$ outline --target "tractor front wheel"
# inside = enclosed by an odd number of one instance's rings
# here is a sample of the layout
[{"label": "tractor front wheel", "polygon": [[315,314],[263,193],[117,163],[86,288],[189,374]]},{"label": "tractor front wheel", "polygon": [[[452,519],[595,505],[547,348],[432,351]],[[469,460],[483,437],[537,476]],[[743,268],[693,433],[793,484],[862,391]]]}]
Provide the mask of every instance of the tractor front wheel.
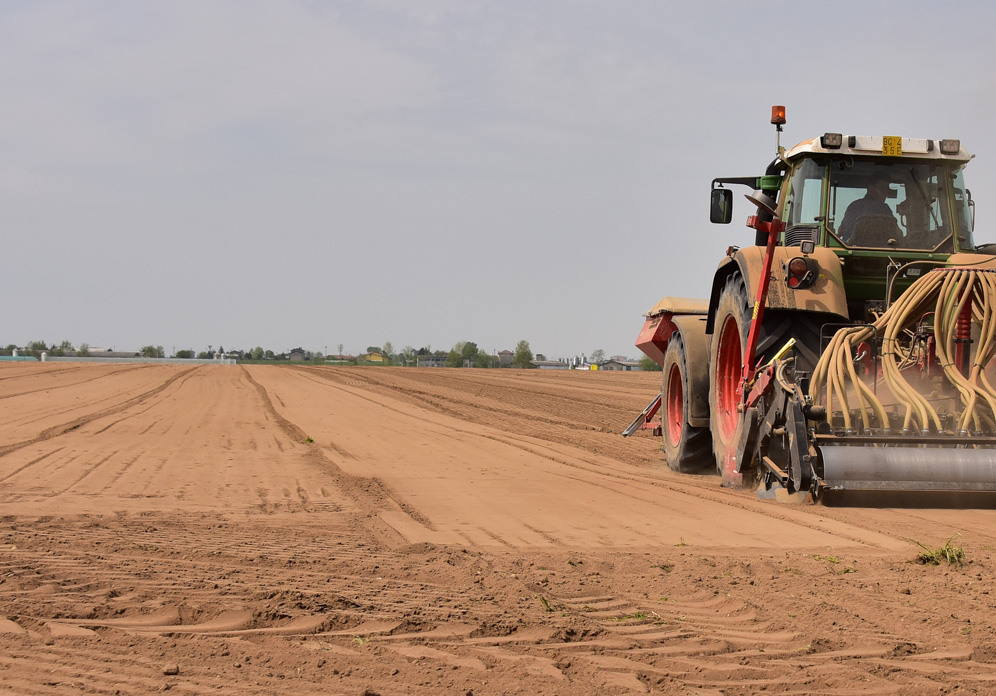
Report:
[{"label": "tractor front wheel", "polygon": [[710,355],[710,426],[712,437],[715,466],[722,477],[723,485],[738,488],[743,487],[743,476],[736,472],[736,451],[744,418],[740,408],[742,398],[737,392],[741,382],[743,363],[743,352],[750,323],[750,306],[746,287],[741,273],[733,273],[727,280],[718,301],[713,328]]}]

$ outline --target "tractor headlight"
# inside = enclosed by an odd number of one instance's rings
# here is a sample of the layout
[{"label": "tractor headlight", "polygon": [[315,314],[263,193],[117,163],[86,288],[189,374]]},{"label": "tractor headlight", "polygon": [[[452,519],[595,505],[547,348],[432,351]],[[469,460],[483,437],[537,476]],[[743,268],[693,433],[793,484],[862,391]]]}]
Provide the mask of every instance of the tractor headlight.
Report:
[{"label": "tractor headlight", "polygon": [[820,138],[821,146],[825,149],[839,149],[842,144],[842,134],[838,133],[826,133]]},{"label": "tractor headlight", "polygon": [[940,141],[940,150],[942,154],[951,155],[960,153],[960,140],[956,139],[944,139]]}]

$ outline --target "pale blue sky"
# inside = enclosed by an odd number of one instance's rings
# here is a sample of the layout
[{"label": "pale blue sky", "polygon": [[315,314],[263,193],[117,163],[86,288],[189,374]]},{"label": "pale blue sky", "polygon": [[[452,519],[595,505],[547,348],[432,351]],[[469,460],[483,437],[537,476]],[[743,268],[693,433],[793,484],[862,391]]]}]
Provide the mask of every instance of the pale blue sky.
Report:
[{"label": "pale blue sky", "polygon": [[385,343],[449,349],[458,340],[471,340],[490,353],[529,339],[534,351],[564,357],[595,349],[632,356],[642,313],[664,295],[704,296],[723,250],[754,238],[740,223],[750,211],[738,203],[733,226],[711,226],[705,209],[713,176],[761,174],[776,148],[769,106],[784,103],[789,111],[783,145],[830,131],[960,139],[977,157],[966,172],[978,209],[976,241],[995,241],[996,154],[993,134],[996,7],[989,3],[857,2],[609,2],[341,1],[9,2],[0,3],[0,216],[5,244],[0,262],[8,299],[0,344],[68,340],[124,349],[152,343],[168,348],[304,348],[356,351]]}]

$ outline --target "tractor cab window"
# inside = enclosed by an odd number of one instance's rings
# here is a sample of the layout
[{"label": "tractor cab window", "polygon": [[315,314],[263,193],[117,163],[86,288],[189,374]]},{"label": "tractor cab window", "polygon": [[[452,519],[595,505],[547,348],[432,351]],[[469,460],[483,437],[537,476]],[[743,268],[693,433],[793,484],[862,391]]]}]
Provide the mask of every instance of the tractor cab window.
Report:
[{"label": "tractor cab window", "polygon": [[825,169],[825,165],[811,159],[806,159],[799,164],[788,179],[783,197],[784,207],[780,217],[786,224],[786,231],[784,235],[783,244],[787,246],[797,245],[806,240],[819,241],[819,230],[821,211],[822,188]]},{"label": "tractor cab window", "polygon": [[974,246],[973,233],[972,205],[970,192],[966,189],[963,174],[963,168],[959,167],[950,174],[952,181],[952,193],[954,200],[957,233],[959,240],[959,248],[965,250],[972,250]]},{"label": "tractor cab window", "polygon": [[815,160],[805,159],[799,164],[788,178],[784,195],[785,206],[782,210],[781,219],[785,221],[785,235],[782,243],[786,246],[797,246],[808,239],[819,243],[821,213],[820,206],[823,196],[823,175],[826,170],[826,165]]},{"label": "tractor cab window", "polygon": [[953,251],[952,237],[954,229],[950,216],[947,173],[943,164],[897,161],[881,162],[848,159],[836,161],[831,165],[828,228],[847,247],[921,250]]}]

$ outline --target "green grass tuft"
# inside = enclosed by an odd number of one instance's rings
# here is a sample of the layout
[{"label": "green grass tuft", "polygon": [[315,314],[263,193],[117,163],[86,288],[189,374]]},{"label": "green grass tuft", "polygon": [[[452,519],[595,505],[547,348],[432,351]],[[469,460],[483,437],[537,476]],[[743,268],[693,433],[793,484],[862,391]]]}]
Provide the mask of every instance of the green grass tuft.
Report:
[{"label": "green grass tuft", "polygon": [[962,547],[953,545],[952,542],[956,537],[960,537],[960,534],[955,534],[947,540],[943,546],[933,549],[918,541],[909,539],[922,549],[917,555],[916,562],[925,565],[940,565],[942,561],[946,561],[948,566],[954,565],[959,566],[963,565],[964,561],[964,551]]}]

